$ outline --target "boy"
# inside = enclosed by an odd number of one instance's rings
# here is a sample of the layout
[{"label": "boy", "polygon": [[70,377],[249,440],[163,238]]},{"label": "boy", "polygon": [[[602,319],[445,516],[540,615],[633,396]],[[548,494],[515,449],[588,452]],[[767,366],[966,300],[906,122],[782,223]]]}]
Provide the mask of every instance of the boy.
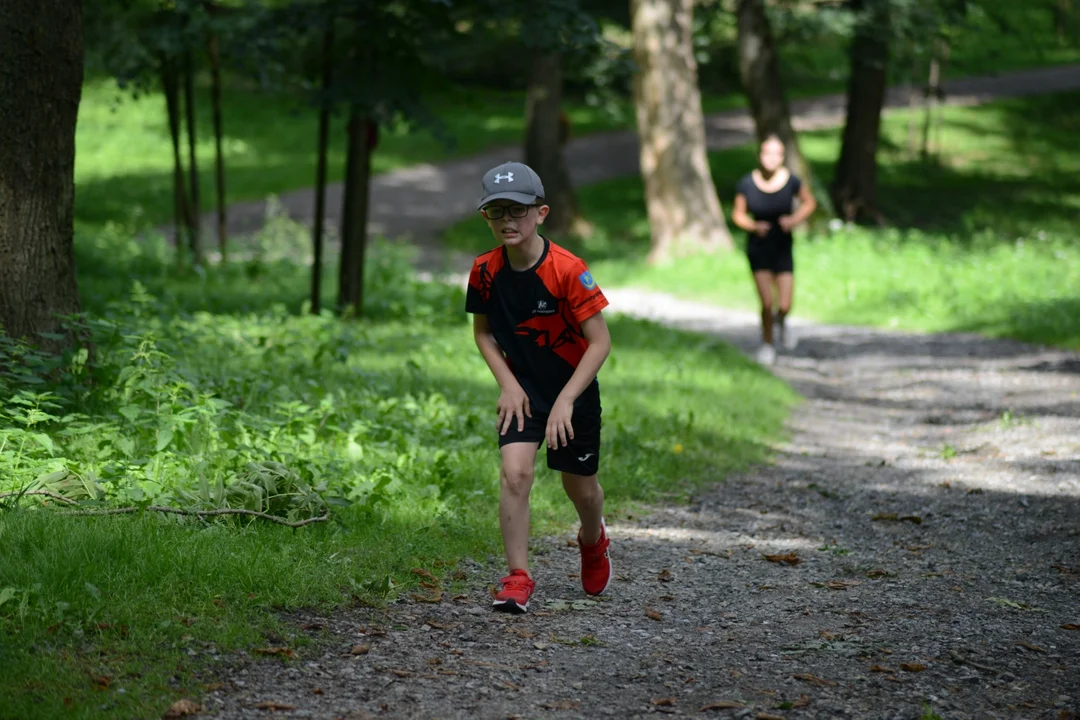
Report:
[{"label": "boy", "polygon": [[469,279],[465,309],[474,316],[474,340],[500,387],[497,427],[501,454],[500,523],[509,570],[493,603],[495,610],[524,613],[535,586],[528,569],[529,499],[536,454],[542,441],[547,445],[547,467],[560,472],[564,489],[575,506],[580,519],[581,583],[586,594],[600,595],[612,578],[606,531],[602,517],[603,491],[597,480],[600,446],[601,408],[597,373],[610,352],[610,336],[601,310],[609,304],[582,260],[540,235],[539,228],[549,211],[540,179],[532,169],[522,163],[505,163],[488,171],[482,179],[482,196],[478,208],[501,246],[476,258]]}]

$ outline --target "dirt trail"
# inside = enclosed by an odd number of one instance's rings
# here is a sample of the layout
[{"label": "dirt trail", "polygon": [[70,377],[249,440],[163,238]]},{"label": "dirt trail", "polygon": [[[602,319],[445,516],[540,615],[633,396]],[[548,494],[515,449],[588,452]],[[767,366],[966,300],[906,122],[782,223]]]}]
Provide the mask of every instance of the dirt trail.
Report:
[{"label": "dirt trail", "polygon": [[[531,614],[512,617],[488,611],[488,592],[501,566],[463,562],[469,592],[434,605],[404,599],[384,612],[356,611],[296,619],[330,648],[289,663],[245,656],[221,659],[217,680],[225,684],[206,698],[209,716],[223,719],[267,717],[258,703],[274,702],[295,708],[273,714],[290,718],[632,718],[666,714],[745,718],[921,718],[928,709],[943,718],[1072,718],[1080,708],[1080,355],[967,335],[930,336],[801,324],[802,343],[773,368],[808,398],[791,419],[792,440],[778,449],[775,464],[726,480],[683,507],[656,507],[645,517],[610,519],[616,580],[605,600],[585,603],[570,535],[535,541],[537,592]],[[753,317],[648,293],[611,291],[614,309],[727,338],[748,349],[753,343]],[[768,561],[765,555],[793,556],[792,564]]]}]

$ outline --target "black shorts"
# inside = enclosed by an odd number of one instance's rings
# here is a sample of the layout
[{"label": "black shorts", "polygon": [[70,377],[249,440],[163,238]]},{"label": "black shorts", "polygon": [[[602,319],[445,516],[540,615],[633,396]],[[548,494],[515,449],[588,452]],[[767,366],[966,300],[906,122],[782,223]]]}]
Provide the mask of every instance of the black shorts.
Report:
[{"label": "black shorts", "polygon": [[746,250],[752,272],[769,271],[776,274],[785,273],[793,273],[794,265],[791,236],[774,238],[768,236],[764,237],[752,236],[748,241]]},{"label": "black shorts", "polygon": [[[574,432],[574,439],[568,441],[567,446],[554,449],[547,448],[547,467],[553,470],[583,476],[592,476],[598,472],[601,437],[601,412],[598,406],[583,408],[575,408],[571,421]],[[518,442],[526,442],[546,444],[547,413],[541,413],[534,410],[531,417],[525,416],[524,430],[519,431],[517,419],[513,418],[506,434],[499,436],[499,447]]]}]

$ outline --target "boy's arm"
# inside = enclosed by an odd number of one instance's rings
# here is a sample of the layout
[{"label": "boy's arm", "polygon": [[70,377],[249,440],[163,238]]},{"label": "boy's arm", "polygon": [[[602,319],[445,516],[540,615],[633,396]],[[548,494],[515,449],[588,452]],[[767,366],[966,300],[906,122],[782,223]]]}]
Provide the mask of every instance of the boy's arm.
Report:
[{"label": "boy's arm", "polygon": [[610,352],[611,348],[610,333],[602,313],[598,312],[581,322],[581,328],[588,342],[588,346],[572,376],[558,396],[549,416],[546,432],[548,446],[552,448],[565,447],[574,436],[572,424],[573,405],[576,400],[594,380]]},{"label": "boy's arm", "polygon": [[473,325],[474,340],[481,354],[500,387],[501,392],[497,407],[498,411],[498,426],[501,434],[505,434],[513,418],[517,416],[519,432],[524,430],[524,417],[532,417],[528,397],[512,372],[490,328],[486,314],[474,314]]},{"label": "boy's arm", "polygon": [[601,312],[597,312],[581,323],[582,331],[588,342],[588,346],[571,378],[560,393],[559,398],[564,398],[573,403],[585,390],[597,375],[600,369],[610,353],[611,347],[610,333],[605,320]]}]

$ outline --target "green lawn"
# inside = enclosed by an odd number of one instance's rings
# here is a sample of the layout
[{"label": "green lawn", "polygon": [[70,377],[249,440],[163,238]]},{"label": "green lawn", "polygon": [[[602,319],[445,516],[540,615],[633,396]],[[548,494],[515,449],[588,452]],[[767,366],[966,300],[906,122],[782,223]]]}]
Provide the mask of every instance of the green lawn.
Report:
[{"label": "green lawn", "polygon": [[[332,508],[332,521],[295,530],[257,522],[202,522],[158,515],[72,518],[26,497],[17,509],[0,500],[0,707],[11,717],[159,717],[173,698],[199,695],[213,668],[213,653],[288,644],[303,658],[316,640],[279,620],[278,611],[306,607],[326,608],[420,591],[412,568],[423,567],[442,577],[459,557],[502,556],[497,527],[498,456],[493,430],[496,387],[473,344],[461,289],[413,281],[407,259],[384,246],[367,274],[370,318],[356,323],[302,314],[308,270],[283,263],[231,264],[178,277],[166,249],[101,232],[78,242],[80,284],[97,346],[92,370],[77,358],[61,365],[25,354],[16,373],[11,344],[0,344],[0,489],[49,488],[92,507],[157,503],[193,508],[244,507],[302,519]],[[601,375],[605,414],[605,451],[600,470],[611,518],[627,512],[644,500],[681,500],[695,488],[769,457],[795,396],[787,387],[722,343],[628,319],[611,319],[614,350]],[[572,508],[541,459],[533,503],[537,533],[569,530],[575,521]],[[491,581],[501,568],[487,565]]]},{"label": "green lawn", "polygon": [[[925,163],[907,153],[908,113],[891,113],[884,122],[883,148],[879,157],[881,205],[894,226],[888,229],[848,228],[833,232],[822,226],[800,233],[796,244],[797,283],[795,306],[797,314],[828,322],[876,325],[933,331],[964,330],[1080,348],[1080,248],[1075,241],[1080,212],[1080,156],[1074,137],[1080,128],[1080,93],[1007,101],[978,108],[948,108],[942,132],[943,151],[938,160]],[[580,189],[582,208],[597,227],[593,238],[566,238],[566,244],[586,258],[602,283],[647,287],[727,306],[751,308],[757,303],[742,252],[702,257],[665,267],[648,267],[643,262],[649,235],[640,179],[626,178]],[[736,178],[754,166],[754,148],[743,147],[711,155],[712,174],[725,207],[730,209]],[[821,180],[827,183],[839,145],[839,130],[804,135],[800,142]],[[479,250],[490,242],[471,220],[453,227],[445,236],[450,246]],[[736,230],[735,243],[741,247],[744,236]]]}]

